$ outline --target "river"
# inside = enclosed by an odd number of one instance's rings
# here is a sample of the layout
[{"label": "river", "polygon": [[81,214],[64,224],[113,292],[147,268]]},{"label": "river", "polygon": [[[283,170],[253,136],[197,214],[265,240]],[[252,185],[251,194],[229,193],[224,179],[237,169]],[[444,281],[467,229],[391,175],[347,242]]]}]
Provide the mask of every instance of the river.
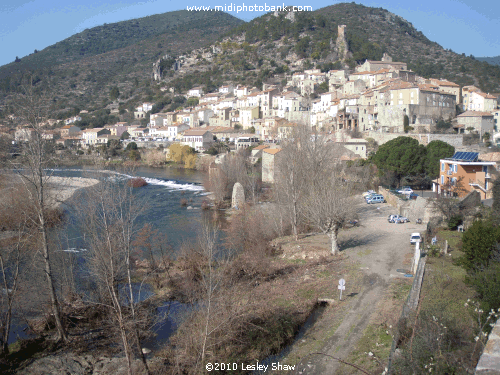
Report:
[{"label": "river", "polygon": [[[202,184],[205,173],[197,171],[181,169],[164,169],[145,167],[136,168],[133,172],[122,172],[118,170],[87,167],[78,168],[57,168],[47,171],[54,176],[69,177],[111,178],[119,183],[132,177],[143,177],[149,185],[133,190],[137,200],[143,204],[145,208],[144,213],[137,218],[137,228],[141,228],[144,224],[149,223],[157,230],[162,239],[163,246],[169,245],[176,255],[184,241],[191,242],[196,241],[196,236],[201,227],[202,217],[210,213],[201,209],[202,202],[208,198]],[[84,238],[81,234],[76,218],[75,205],[81,197],[78,192],[63,206],[65,213],[65,226],[56,230],[62,244],[62,249],[70,256],[76,257],[78,262],[82,264],[86,246]],[[153,327],[157,334],[157,342],[149,341],[147,346],[153,349],[157,347],[158,343],[164,342],[175,330],[176,323],[175,314],[170,314],[170,318]],[[25,331],[26,325],[15,319],[13,323],[9,343],[28,336]],[[166,308],[171,312],[175,312],[185,309],[182,305],[176,302],[168,303],[158,309],[158,313],[165,313]],[[191,209],[181,205],[181,199],[186,199]],[[150,288],[145,287],[143,298],[151,294]],[[83,286],[87,283],[76,283]]]},{"label": "river", "polygon": [[[64,168],[54,169],[50,171],[54,176],[69,177],[92,177],[97,178],[101,177],[110,178],[118,181],[127,179],[132,176],[137,177],[143,177],[149,184],[144,187],[133,189],[138,201],[145,206],[144,213],[137,218],[137,229],[147,223],[151,224],[174,250],[178,250],[183,241],[189,241],[194,239],[199,229],[203,213],[201,206],[203,200],[208,200],[202,184],[204,172],[190,170],[169,168],[165,169],[142,167],[137,168],[132,172],[122,172],[110,169],[87,168]],[[68,248],[82,248],[83,242],[72,209],[74,201],[78,199],[78,193],[66,204],[66,213],[68,225],[64,229]],[[181,206],[181,199],[186,199],[188,202],[187,206]],[[194,209],[186,209],[189,205]]]}]

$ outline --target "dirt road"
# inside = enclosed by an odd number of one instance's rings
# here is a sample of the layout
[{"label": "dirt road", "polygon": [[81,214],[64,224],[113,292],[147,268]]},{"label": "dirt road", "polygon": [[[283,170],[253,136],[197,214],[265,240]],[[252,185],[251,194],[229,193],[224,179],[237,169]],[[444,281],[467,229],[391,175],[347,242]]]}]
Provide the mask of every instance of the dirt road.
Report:
[{"label": "dirt road", "polygon": [[[348,255],[350,259],[357,260],[365,275],[362,279],[362,285],[352,285],[346,278],[345,300],[339,303],[349,304],[347,311],[340,324],[333,336],[329,338],[320,352],[343,359],[353,350],[368,324],[376,306],[388,285],[391,279],[404,277],[403,273],[397,271],[409,266],[403,262],[414,251],[409,242],[411,232],[423,232],[426,226],[413,223],[399,224],[388,223],[387,218],[389,214],[396,214],[395,209],[387,204],[367,205],[360,197],[359,210],[360,226],[348,230],[340,234],[341,251]],[[335,374],[339,367],[339,362],[323,356],[316,356],[311,358],[299,366],[298,373],[307,374]]]}]

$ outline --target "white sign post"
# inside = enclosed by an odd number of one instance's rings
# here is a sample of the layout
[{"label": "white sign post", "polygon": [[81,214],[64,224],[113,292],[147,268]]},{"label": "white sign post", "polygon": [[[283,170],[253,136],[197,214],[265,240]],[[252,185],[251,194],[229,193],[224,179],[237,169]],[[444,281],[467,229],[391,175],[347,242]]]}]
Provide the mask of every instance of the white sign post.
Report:
[{"label": "white sign post", "polygon": [[345,281],[344,279],[340,279],[339,282],[338,288],[340,291],[340,301],[342,298],[342,291],[345,290]]}]

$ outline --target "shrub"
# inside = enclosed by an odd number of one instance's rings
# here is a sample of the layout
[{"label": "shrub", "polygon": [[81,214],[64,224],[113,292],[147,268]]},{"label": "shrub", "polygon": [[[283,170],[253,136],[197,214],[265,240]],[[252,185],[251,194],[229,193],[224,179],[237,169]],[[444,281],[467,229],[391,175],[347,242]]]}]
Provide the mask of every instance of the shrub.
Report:
[{"label": "shrub", "polygon": [[133,161],[137,161],[141,159],[140,154],[138,150],[130,150],[128,154],[128,158]]},{"label": "shrub", "polygon": [[448,223],[448,227],[450,230],[454,230],[460,225],[464,222],[463,221],[462,215],[453,215],[450,219]]},{"label": "shrub", "polygon": [[139,177],[137,178],[133,178],[127,181],[127,185],[130,187],[135,188],[144,187],[142,186],[147,186],[148,184],[144,178]]},{"label": "shrub", "polygon": [[126,149],[127,150],[137,150],[138,148],[137,144],[135,142],[131,142],[127,144]]},{"label": "shrub", "polygon": [[495,249],[496,243],[500,242],[500,228],[496,227],[491,223],[477,220],[473,224],[464,234],[462,240],[463,243],[462,250],[464,254],[459,261],[462,266],[470,273],[478,269],[488,266],[492,254]]},{"label": "shrub", "polygon": [[184,198],[183,197],[180,201],[180,205],[183,206],[187,206],[188,202],[188,200]]},{"label": "shrub", "polygon": [[427,255],[430,257],[439,257],[441,254],[441,249],[436,245],[429,245],[427,249]]},{"label": "shrub", "polygon": [[467,283],[473,287],[476,291],[480,300],[480,304],[484,311],[489,311],[492,309],[497,310],[500,306],[500,262],[492,262],[487,268],[467,278]]}]

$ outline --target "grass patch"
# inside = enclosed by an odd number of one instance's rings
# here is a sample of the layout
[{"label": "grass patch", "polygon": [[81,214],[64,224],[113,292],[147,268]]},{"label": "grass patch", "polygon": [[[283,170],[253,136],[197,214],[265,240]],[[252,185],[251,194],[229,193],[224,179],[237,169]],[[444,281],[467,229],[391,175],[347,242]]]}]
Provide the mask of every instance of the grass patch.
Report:
[{"label": "grass patch", "polygon": [[279,297],[274,300],[275,305],[279,307],[282,307],[286,308],[294,306],[293,305],[290,300],[283,298],[279,298]]},{"label": "grass patch", "polygon": [[400,301],[405,301],[407,298],[412,286],[412,279],[400,279],[391,284],[390,289],[391,294],[393,299],[402,300]]},{"label": "grass patch", "polygon": [[326,271],[321,271],[317,273],[317,277],[322,278],[332,277],[332,276],[330,272],[325,270]]},{"label": "grass patch", "polygon": [[307,262],[307,261],[303,259],[289,259],[288,262],[292,264],[296,264],[300,265],[308,263]]},{"label": "grass patch", "polygon": [[[347,362],[354,363],[373,373],[377,373],[376,370],[379,370],[381,366],[376,359],[377,359],[383,363],[388,359],[392,343],[392,337],[389,331],[381,325],[369,325],[363,333],[363,335],[357,343],[356,350],[352,351],[346,360]],[[336,373],[341,374],[359,374],[359,371],[352,367],[345,365],[341,365]],[[371,352],[373,356],[368,355]]]},{"label": "grass patch", "polygon": [[357,255],[360,257],[370,255],[372,252],[372,250],[368,249],[364,250],[362,250],[357,252]]},{"label": "grass patch", "polygon": [[459,250],[461,246],[461,244],[463,232],[454,231],[446,230],[442,230],[437,233],[438,240],[442,242],[446,240],[448,241],[449,248],[454,251]]},{"label": "grass patch", "polygon": [[300,289],[296,291],[296,294],[299,298],[304,299],[311,299],[315,297],[316,291],[315,289],[307,288],[303,289]]}]

